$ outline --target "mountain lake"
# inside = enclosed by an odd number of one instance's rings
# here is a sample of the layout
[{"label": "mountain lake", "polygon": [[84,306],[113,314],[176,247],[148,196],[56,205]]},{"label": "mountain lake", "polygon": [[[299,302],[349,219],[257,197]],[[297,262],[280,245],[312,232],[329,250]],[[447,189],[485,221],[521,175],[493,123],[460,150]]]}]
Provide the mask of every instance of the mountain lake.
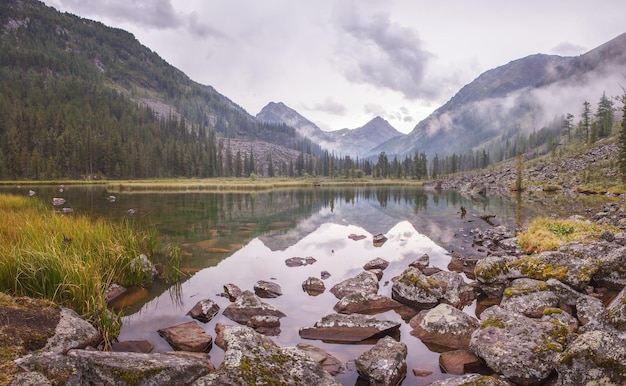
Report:
[{"label": "mountain lake", "polygon": [[[142,230],[154,229],[166,240],[180,246],[183,253],[182,269],[187,275],[181,284],[172,286],[159,281],[148,288],[131,290],[114,304],[123,314],[123,327],[118,340],[149,340],[155,345],[153,353],[173,350],[157,330],[193,320],[187,313],[200,299],[210,298],[220,306],[220,312],[208,323],[196,322],[215,339],[215,323],[236,324],[221,313],[231,302],[221,295],[224,284],[232,283],[244,290],[253,290],[254,284],[261,279],[281,285],[283,296],[264,300],[288,315],[281,319],[281,334],[271,337],[280,346],[294,346],[299,343],[307,343],[322,348],[343,362],[347,369],[335,378],[344,385],[354,385],[358,377],[353,360],[371,348],[371,344],[336,344],[300,339],[299,328],[310,327],[323,316],[334,313],[333,306],[339,300],[328,290],[334,285],[361,272],[365,263],[378,257],[390,262],[380,281],[379,294],[391,297],[392,279],[420,256],[429,254],[430,266],[447,270],[451,252],[487,254],[479,249],[472,251],[472,229],[485,230],[497,224],[516,230],[534,217],[554,214],[566,217],[574,205],[596,208],[606,197],[567,197],[559,194],[524,200],[507,197],[465,197],[455,191],[429,192],[413,187],[323,187],[248,193],[178,192],[113,192],[102,186],[64,186],[61,193],[59,186],[1,187],[0,192],[27,195],[30,189],[37,193],[35,197],[50,203],[50,209],[68,216],[79,214],[116,221],[128,221]],[[401,322],[401,339],[408,347],[406,385],[424,385],[447,376],[439,368],[437,352],[432,351],[416,337],[411,336],[409,323],[393,311],[375,315],[379,319]],[[319,278],[323,270],[331,274],[324,282],[327,291],[312,297],[302,290],[302,282],[310,276]],[[313,257],[317,262],[307,266],[288,267],[284,261],[292,257]],[[223,351],[214,344],[209,354],[217,367],[223,358]],[[375,234],[384,234],[388,240],[381,246],[374,246],[372,241]],[[433,371],[428,377],[416,377],[411,369]],[[54,196],[67,200],[62,206],[52,206]],[[475,317],[475,303],[463,310]],[[479,216],[494,216],[490,224]],[[349,235],[363,235],[364,239],[352,240]],[[71,213],[62,213],[62,207],[73,209]],[[461,212],[461,206],[467,209],[464,216]]]}]

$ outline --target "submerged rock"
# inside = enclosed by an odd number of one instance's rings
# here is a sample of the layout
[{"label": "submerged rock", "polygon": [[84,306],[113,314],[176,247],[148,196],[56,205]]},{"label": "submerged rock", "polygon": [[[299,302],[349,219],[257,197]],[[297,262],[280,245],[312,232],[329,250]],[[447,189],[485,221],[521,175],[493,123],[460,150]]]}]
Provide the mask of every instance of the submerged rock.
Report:
[{"label": "submerged rock", "polygon": [[336,386],[340,385],[321,365],[312,359],[300,349],[293,347],[282,348],[269,338],[257,333],[249,327],[217,324],[216,329],[217,334],[216,345],[225,350],[224,359],[216,371],[193,382],[193,386],[226,385],[320,385]]},{"label": "submerged rock", "polygon": [[328,373],[334,376],[335,375],[343,372],[345,369],[341,361],[324,350],[315,346],[308,344],[300,343],[295,346],[304,352],[312,359],[316,362],[320,364]]},{"label": "submerged rock", "polygon": [[355,361],[357,370],[360,376],[368,381],[370,385],[387,385],[392,386],[399,385],[406,375],[407,367],[406,363],[407,349],[406,344],[397,341],[392,338],[387,336],[382,338],[369,350],[360,355]]},{"label": "submerged rock", "polygon": [[174,326],[157,330],[158,332],[176,351],[203,352],[208,352],[212,346],[212,337],[193,321],[191,321]]},{"label": "submerged rock", "polygon": [[344,343],[352,343],[361,342],[373,338],[378,338],[387,335],[399,335],[400,323],[384,320],[379,320],[373,317],[357,314],[344,315],[342,314],[331,314],[324,317],[315,323],[313,327],[303,328],[299,330],[300,337],[304,339],[315,339],[327,342]]}]

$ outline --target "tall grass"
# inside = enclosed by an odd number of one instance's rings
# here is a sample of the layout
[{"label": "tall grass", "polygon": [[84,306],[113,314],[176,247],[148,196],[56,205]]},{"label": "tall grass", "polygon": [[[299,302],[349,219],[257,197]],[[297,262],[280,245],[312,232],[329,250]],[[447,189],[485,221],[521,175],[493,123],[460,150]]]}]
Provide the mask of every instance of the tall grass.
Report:
[{"label": "tall grass", "polygon": [[[106,291],[113,282],[126,286],[144,285],[152,280],[152,274],[137,258],[143,253],[151,254],[159,253],[156,232],[143,233],[134,230],[126,223],[111,223],[75,215],[62,215],[54,212],[41,202],[32,198],[0,194],[0,290],[14,295],[48,299],[73,309],[96,325],[107,339],[119,329],[117,322],[112,322],[112,316],[107,310],[104,298]],[[180,264],[180,257],[170,258],[170,264]],[[178,273],[178,265],[167,269],[171,273]]]}]

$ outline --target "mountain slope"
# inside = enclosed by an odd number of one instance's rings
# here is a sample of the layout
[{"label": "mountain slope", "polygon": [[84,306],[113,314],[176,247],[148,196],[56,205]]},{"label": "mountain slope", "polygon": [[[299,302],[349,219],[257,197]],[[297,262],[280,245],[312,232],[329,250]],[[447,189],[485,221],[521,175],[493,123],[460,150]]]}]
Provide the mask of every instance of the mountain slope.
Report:
[{"label": "mountain slope", "polygon": [[46,71],[55,76],[73,76],[112,87],[140,104],[152,107],[163,116],[174,114],[195,125],[213,127],[220,134],[227,137],[263,140],[284,145],[293,142],[295,133],[283,130],[273,134],[274,127],[264,127],[243,109],[210,86],[200,84],[193,81],[182,72],[169,64],[154,52],[139,43],[132,34],[122,30],[108,27],[100,23],[65,13],[60,13],[36,0],[0,0],[1,37],[4,47],[0,62],[3,67],[22,68],[26,71]]},{"label": "mountain slope", "polygon": [[298,134],[308,138],[323,148],[338,154],[362,157],[375,147],[388,140],[401,134],[384,119],[376,117],[362,127],[355,129],[347,129],[325,132],[294,110],[282,103],[271,102],[262,109],[256,116],[259,121],[276,124],[284,124],[295,128]]},{"label": "mountain slope", "polygon": [[460,90],[455,96],[425,119],[417,124],[413,131],[405,137],[393,139],[372,150],[372,157],[382,150],[390,154],[408,154],[417,150],[426,151],[429,157],[464,153],[494,139],[503,141],[520,133],[530,133],[541,128],[569,112],[578,117],[584,101],[596,101],[605,92],[610,96],[623,94],[621,87],[626,66],[626,33],[579,57],[565,57],[538,54],[529,56],[485,72]]}]

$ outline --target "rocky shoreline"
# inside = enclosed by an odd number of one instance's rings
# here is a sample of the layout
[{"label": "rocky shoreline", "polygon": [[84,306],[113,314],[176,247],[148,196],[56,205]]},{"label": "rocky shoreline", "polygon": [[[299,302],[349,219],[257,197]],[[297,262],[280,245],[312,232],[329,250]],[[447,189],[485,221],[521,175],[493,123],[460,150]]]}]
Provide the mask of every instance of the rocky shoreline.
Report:
[{"label": "rocky shoreline", "polygon": [[[623,202],[612,202],[598,209],[580,208],[575,219],[613,225],[620,231],[605,231],[598,242],[566,244],[556,251],[525,256],[517,245],[516,230],[495,226],[485,231],[474,229],[468,242],[482,251],[476,255],[470,247],[464,254],[452,253],[448,270],[430,266],[428,255],[421,256],[392,280],[391,298],[378,294],[382,272],[390,263],[380,258],[368,262],[362,272],[327,289],[338,299],[333,312],[311,326],[303,326],[298,333],[302,339],[371,345],[353,364],[359,375],[358,385],[400,385],[408,372],[425,376],[419,368],[409,369],[406,360],[408,346],[399,339],[399,323],[377,318],[376,314],[393,310],[413,329],[410,333],[440,355],[440,367],[451,376],[429,385],[531,385],[626,384],[626,213],[622,208]],[[202,299],[187,313],[195,320],[158,331],[175,351],[153,354],[151,342],[116,342],[109,352],[95,349],[101,338],[92,326],[67,309],[21,298],[0,302],[0,315],[29,313],[37,317],[22,318],[20,324],[34,323],[22,338],[23,346],[12,385],[254,385],[258,384],[339,385],[334,376],[345,370],[345,364],[312,344],[299,344],[295,347],[280,347],[270,338],[279,334],[282,312],[263,300],[283,295],[278,284],[259,280],[253,291],[243,291],[232,283],[224,283],[224,294],[232,303],[221,312],[234,323],[216,325],[214,338],[201,327],[221,311],[212,299]],[[441,181],[430,188],[455,189],[467,195],[509,194],[516,172],[513,164],[477,173],[465,174]],[[527,191],[536,192],[557,185],[562,195],[574,194],[581,167],[574,158],[546,165],[530,166],[524,170]],[[585,161],[605,162],[617,148],[606,143],[584,154]],[[323,282],[325,278],[309,277],[301,286],[311,296],[327,291]],[[224,360],[216,368],[208,353],[214,344],[225,351]],[[292,258],[284,262],[289,267],[315,263],[313,258]],[[17,326],[0,320],[0,330],[4,333]],[[460,310],[476,301],[475,316]]]},{"label": "rocky shoreline", "polygon": [[[407,372],[406,354],[407,346],[398,339],[398,324],[362,314],[395,309],[413,329],[412,334],[440,353],[440,365],[447,373],[461,375],[434,382],[430,385],[521,385],[626,384],[626,212],[617,204],[606,204],[586,220],[614,225],[622,231],[603,233],[601,240],[586,244],[570,243],[553,252],[525,255],[518,249],[514,232],[503,227],[496,227],[486,232],[473,232],[473,243],[484,246],[488,253],[482,257],[453,255],[447,272],[429,266],[427,255],[415,261],[393,280],[392,299],[377,294],[379,272],[387,267],[383,258],[368,263],[360,274],[329,289],[337,298],[336,313],[324,317],[313,326],[300,328],[302,338],[347,342],[367,342],[374,346],[354,361],[363,384],[397,385],[401,383]],[[217,324],[215,344],[225,350],[225,358],[217,368],[212,365],[208,353],[214,341],[195,321],[172,327],[171,331],[159,331],[176,350],[170,353],[145,353],[138,342],[120,342],[115,351],[101,351],[91,348],[99,338],[96,330],[70,310],[60,308],[57,326],[44,345],[15,361],[22,371],[12,385],[70,385],[95,384],[126,385],[133,384],[154,385],[297,384],[339,384],[332,376],[343,370],[343,364],[313,345],[280,348],[270,337],[280,332],[280,313],[261,298],[275,296],[278,289],[260,281],[254,291],[240,291],[234,284],[225,285],[225,295],[234,301],[222,312],[237,323],[231,325]],[[206,298],[189,312],[198,321],[210,320],[219,310]],[[477,298],[476,317],[460,310]],[[469,283],[462,278],[461,272],[471,279]]]}]

